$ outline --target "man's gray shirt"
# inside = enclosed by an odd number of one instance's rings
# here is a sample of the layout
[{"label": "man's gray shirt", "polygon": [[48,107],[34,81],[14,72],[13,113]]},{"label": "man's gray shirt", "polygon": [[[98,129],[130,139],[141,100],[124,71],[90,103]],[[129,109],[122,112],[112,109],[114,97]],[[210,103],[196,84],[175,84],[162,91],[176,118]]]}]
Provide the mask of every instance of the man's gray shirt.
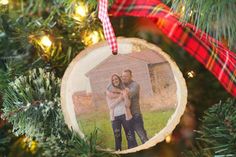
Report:
[{"label": "man's gray shirt", "polygon": [[138,83],[132,80],[130,84],[126,85],[127,88],[129,88],[131,103],[131,108],[130,106],[131,112],[132,115],[137,114],[141,114],[140,106],[139,102],[139,98],[140,86]]}]

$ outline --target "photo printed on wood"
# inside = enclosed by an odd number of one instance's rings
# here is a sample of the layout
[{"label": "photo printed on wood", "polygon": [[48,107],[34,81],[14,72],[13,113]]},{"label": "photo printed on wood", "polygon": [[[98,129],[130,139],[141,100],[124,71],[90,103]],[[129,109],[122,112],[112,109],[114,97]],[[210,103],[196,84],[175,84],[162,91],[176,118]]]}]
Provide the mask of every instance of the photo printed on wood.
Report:
[{"label": "photo printed on wood", "polygon": [[83,137],[90,134],[96,129],[98,129],[98,145],[103,149],[120,153],[126,153],[133,152],[148,148],[163,140],[173,131],[185,109],[187,94],[186,86],[183,77],[176,64],[171,60],[169,56],[156,46],[139,39],[118,38],[119,48],[119,55],[112,55],[108,46],[105,42],[97,44],[81,52],[71,63],[66,71],[62,81],[61,93],[62,101],[62,107],[67,124],[79,133]]}]

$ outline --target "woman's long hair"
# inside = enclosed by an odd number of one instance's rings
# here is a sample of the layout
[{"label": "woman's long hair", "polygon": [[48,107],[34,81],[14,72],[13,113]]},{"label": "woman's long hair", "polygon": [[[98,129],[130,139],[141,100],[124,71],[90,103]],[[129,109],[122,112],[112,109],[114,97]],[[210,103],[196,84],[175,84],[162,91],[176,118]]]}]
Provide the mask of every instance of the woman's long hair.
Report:
[{"label": "woman's long hair", "polygon": [[[112,86],[120,89],[124,89],[124,84],[123,84],[121,79],[119,75],[117,74],[113,74],[111,77],[111,82]],[[114,85],[113,80],[112,80],[115,75],[119,80],[119,85],[117,86]]]}]

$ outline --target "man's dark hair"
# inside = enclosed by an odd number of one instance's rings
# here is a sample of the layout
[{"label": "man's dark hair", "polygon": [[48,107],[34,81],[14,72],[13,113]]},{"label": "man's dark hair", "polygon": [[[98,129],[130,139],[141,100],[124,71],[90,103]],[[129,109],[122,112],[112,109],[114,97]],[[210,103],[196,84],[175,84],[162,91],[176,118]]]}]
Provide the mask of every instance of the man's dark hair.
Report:
[{"label": "man's dark hair", "polygon": [[132,75],[132,71],[130,69],[127,69],[123,71],[126,72],[130,73],[131,77]]}]

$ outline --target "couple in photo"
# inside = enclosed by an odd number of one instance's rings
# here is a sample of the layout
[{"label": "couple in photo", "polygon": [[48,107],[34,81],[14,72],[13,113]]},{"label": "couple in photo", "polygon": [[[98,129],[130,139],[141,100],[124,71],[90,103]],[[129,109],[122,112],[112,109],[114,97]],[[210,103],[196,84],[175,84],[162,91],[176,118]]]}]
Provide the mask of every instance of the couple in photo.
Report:
[{"label": "couple in photo", "polygon": [[135,136],[135,131],[144,144],[148,139],[147,134],[145,130],[139,102],[140,92],[140,87],[138,83],[132,79],[132,71],[128,69],[123,71],[121,77],[117,74],[113,74],[111,77],[111,81],[106,90],[106,98],[110,113],[110,117],[112,125],[113,132],[115,140],[115,150],[119,151],[123,147],[121,146],[122,140],[122,127],[123,127],[128,145],[128,149],[138,146]]}]

